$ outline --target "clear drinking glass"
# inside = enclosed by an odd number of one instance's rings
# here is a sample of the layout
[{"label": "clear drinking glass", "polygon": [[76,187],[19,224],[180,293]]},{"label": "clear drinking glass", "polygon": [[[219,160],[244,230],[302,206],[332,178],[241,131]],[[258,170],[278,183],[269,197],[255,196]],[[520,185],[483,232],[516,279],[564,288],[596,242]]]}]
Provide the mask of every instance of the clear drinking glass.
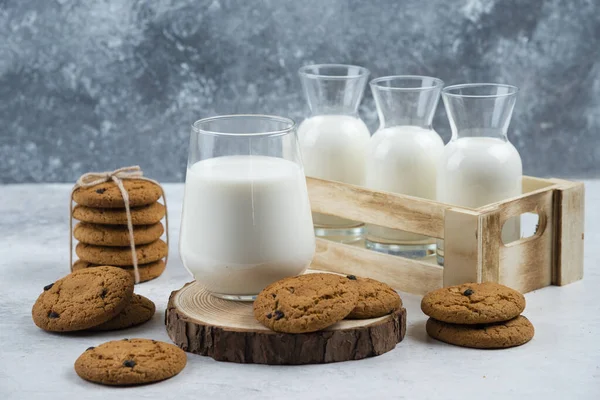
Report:
[{"label": "clear drinking glass", "polygon": [[[452,131],[452,138],[444,150],[438,170],[437,195],[439,201],[446,203],[476,208],[522,194],[522,161],[516,148],[508,141],[507,133],[519,88],[510,85],[483,83],[481,84],[467,84],[450,86],[443,89],[442,96]],[[520,217],[507,220],[502,229],[502,239],[505,244],[520,239]],[[443,265],[444,259],[443,241],[439,240],[437,247],[438,264]]]},{"label": "clear drinking glass", "polygon": [[[364,186],[366,151],[370,135],[368,128],[358,115],[358,108],[363,96],[369,73],[367,69],[358,66],[335,64],[323,64],[321,65],[311,65],[300,68],[299,73],[302,84],[311,112],[310,116],[299,125],[298,133],[306,173],[308,176]],[[363,227],[362,223],[337,217],[314,213],[313,217],[316,235],[343,242],[353,242],[362,239]]]},{"label": "clear drinking glass", "polygon": [[309,200],[294,122],[286,118],[262,115],[226,115],[199,120],[192,125],[180,235],[180,253],[184,265],[197,281],[215,296],[233,300],[252,300],[267,285],[284,277],[302,274],[310,263],[315,253],[315,240]]},{"label": "clear drinking glass", "polygon": [[[367,161],[366,187],[377,190],[385,191],[429,199],[436,199],[436,186],[437,166],[445,144],[432,127],[432,121],[443,84],[440,79],[423,76],[390,76],[375,79],[370,82],[380,121],[380,126],[370,139]],[[366,246],[371,249],[385,253],[413,258],[422,258],[435,252],[435,239],[416,234],[369,224],[366,228]]]}]

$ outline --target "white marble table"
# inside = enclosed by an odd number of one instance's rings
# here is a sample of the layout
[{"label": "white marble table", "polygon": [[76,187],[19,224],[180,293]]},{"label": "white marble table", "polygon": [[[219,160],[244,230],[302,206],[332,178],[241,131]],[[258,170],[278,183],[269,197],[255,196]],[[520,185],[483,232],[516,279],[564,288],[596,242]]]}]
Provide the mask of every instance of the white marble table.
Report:
[{"label": "white marble table", "polygon": [[527,294],[526,314],[536,326],[536,337],[523,347],[501,351],[481,351],[454,347],[428,339],[424,329],[425,317],[420,310],[420,296],[402,294],[408,313],[407,337],[392,351],[379,357],[358,361],[324,365],[286,366],[242,365],[218,362],[206,357],[189,354],[187,367],[179,376],[158,384],[126,389],[105,387],[83,381],[73,371],[73,362],[85,348],[113,339],[140,337],[169,341],[163,323],[163,314],[169,294],[191,279],[178,259],[177,244],[183,185],[167,185],[172,235],[170,263],[165,274],[158,279],[138,286],[135,291],[155,301],[158,311],[150,323],[126,331],[88,334],[51,334],[38,329],[31,320],[30,309],[42,288],[68,272],[68,196],[70,185],[6,185],[1,188],[0,201],[0,395],[2,399],[155,399],[185,398],[206,399],[359,399],[382,398],[407,399],[510,399],[514,398],[567,399],[600,399],[600,232],[600,181],[587,182],[585,280],[563,287],[550,287]]}]

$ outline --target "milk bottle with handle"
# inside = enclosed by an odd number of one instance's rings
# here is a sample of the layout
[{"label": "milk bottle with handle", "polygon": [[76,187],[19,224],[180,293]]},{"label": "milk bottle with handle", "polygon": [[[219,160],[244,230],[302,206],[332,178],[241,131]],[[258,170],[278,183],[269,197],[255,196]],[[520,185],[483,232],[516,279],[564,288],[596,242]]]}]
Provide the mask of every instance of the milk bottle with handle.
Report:
[{"label": "milk bottle with handle", "polygon": [[[467,84],[450,86],[443,89],[442,96],[452,131],[452,139],[445,147],[438,170],[437,195],[439,201],[446,203],[476,208],[522,194],[522,163],[518,151],[508,140],[507,132],[516,100],[518,89],[511,85],[485,84]],[[520,239],[520,217],[507,220],[502,229],[502,240],[505,244]],[[438,241],[437,251],[438,263],[443,265],[444,259],[443,241]]]},{"label": "milk bottle with handle", "polygon": [[[423,76],[389,76],[372,80],[370,84],[378,111],[380,126],[370,139],[367,161],[366,188],[408,195],[435,200],[437,165],[444,148],[443,139],[432,129],[432,120],[443,84],[440,79]],[[404,232],[374,225],[366,225],[366,246],[377,251],[414,258],[420,258],[434,253],[435,239],[408,232]]]},{"label": "milk bottle with handle", "polygon": [[[358,108],[363,96],[369,73],[367,69],[358,66],[335,64],[322,64],[302,67],[299,71],[301,82],[312,114],[298,127],[298,134],[306,176],[364,186],[365,180],[365,171],[366,151],[370,136],[370,132],[365,124],[358,116]],[[363,223],[321,214],[313,214],[316,235],[343,242],[352,242],[362,239]]]}]

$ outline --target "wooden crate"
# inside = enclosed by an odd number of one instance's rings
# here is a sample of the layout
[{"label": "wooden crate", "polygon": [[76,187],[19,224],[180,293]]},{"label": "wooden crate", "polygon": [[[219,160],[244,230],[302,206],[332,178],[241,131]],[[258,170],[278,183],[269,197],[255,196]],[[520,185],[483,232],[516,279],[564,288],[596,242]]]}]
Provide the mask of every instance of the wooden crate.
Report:
[{"label": "wooden crate", "polygon": [[[440,287],[467,282],[495,281],[514,288],[524,293],[550,285],[563,285],[582,279],[583,274],[584,212],[584,184],[556,179],[543,179],[524,176],[523,181],[523,195],[476,209],[460,207],[420,198],[377,191],[338,182],[307,178],[308,190],[313,212],[327,214],[438,238],[444,239],[445,267],[438,266],[434,260],[415,260],[383,254],[363,248],[317,238],[317,250],[311,268],[370,277],[383,281],[404,292],[422,294]],[[506,220],[524,213],[534,213],[539,215],[538,229],[534,235],[506,245],[501,241],[501,227]]]}]

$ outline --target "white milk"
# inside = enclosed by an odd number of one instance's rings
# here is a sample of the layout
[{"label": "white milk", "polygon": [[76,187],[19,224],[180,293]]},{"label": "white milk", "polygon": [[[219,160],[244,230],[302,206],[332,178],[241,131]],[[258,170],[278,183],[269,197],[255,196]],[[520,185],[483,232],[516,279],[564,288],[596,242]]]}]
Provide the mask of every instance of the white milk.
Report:
[{"label": "white milk", "polygon": [[204,160],[192,165],[187,171],[184,203],[181,227],[180,252],[184,264],[199,282],[215,293],[234,295],[255,295],[267,285],[282,278],[302,273],[309,266],[315,251],[315,240],[305,179],[302,168],[293,162],[279,158],[260,156],[226,156]]},{"label": "white milk", "polygon": [[[429,199],[436,199],[436,185],[437,165],[444,149],[444,143],[438,134],[432,129],[426,129],[416,126],[395,126],[376,131],[370,141],[367,159],[366,178],[366,187],[377,190],[409,195]],[[402,232],[371,225],[367,225],[367,238],[375,242],[384,243],[399,243],[426,240],[424,236],[406,232]]]},{"label": "white milk", "polygon": [[[522,194],[522,162],[517,150],[509,141],[488,137],[463,137],[448,143],[444,151],[438,173],[437,197],[440,202],[476,208]],[[507,221],[502,230],[502,237],[504,244],[520,239],[520,218],[515,218]]]},{"label": "white milk", "polygon": [[[322,115],[309,118],[302,122],[298,129],[298,136],[301,149],[304,167],[307,176],[343,182],[362,186],[365,182],[365,167],[367,147],[370,139],[370,133],[364,122],[360,119],[352,116],[340,115]],[[337,217],[315,214],[313,216],[315,225],[338,228],[361,225],[355,222]]]}]

